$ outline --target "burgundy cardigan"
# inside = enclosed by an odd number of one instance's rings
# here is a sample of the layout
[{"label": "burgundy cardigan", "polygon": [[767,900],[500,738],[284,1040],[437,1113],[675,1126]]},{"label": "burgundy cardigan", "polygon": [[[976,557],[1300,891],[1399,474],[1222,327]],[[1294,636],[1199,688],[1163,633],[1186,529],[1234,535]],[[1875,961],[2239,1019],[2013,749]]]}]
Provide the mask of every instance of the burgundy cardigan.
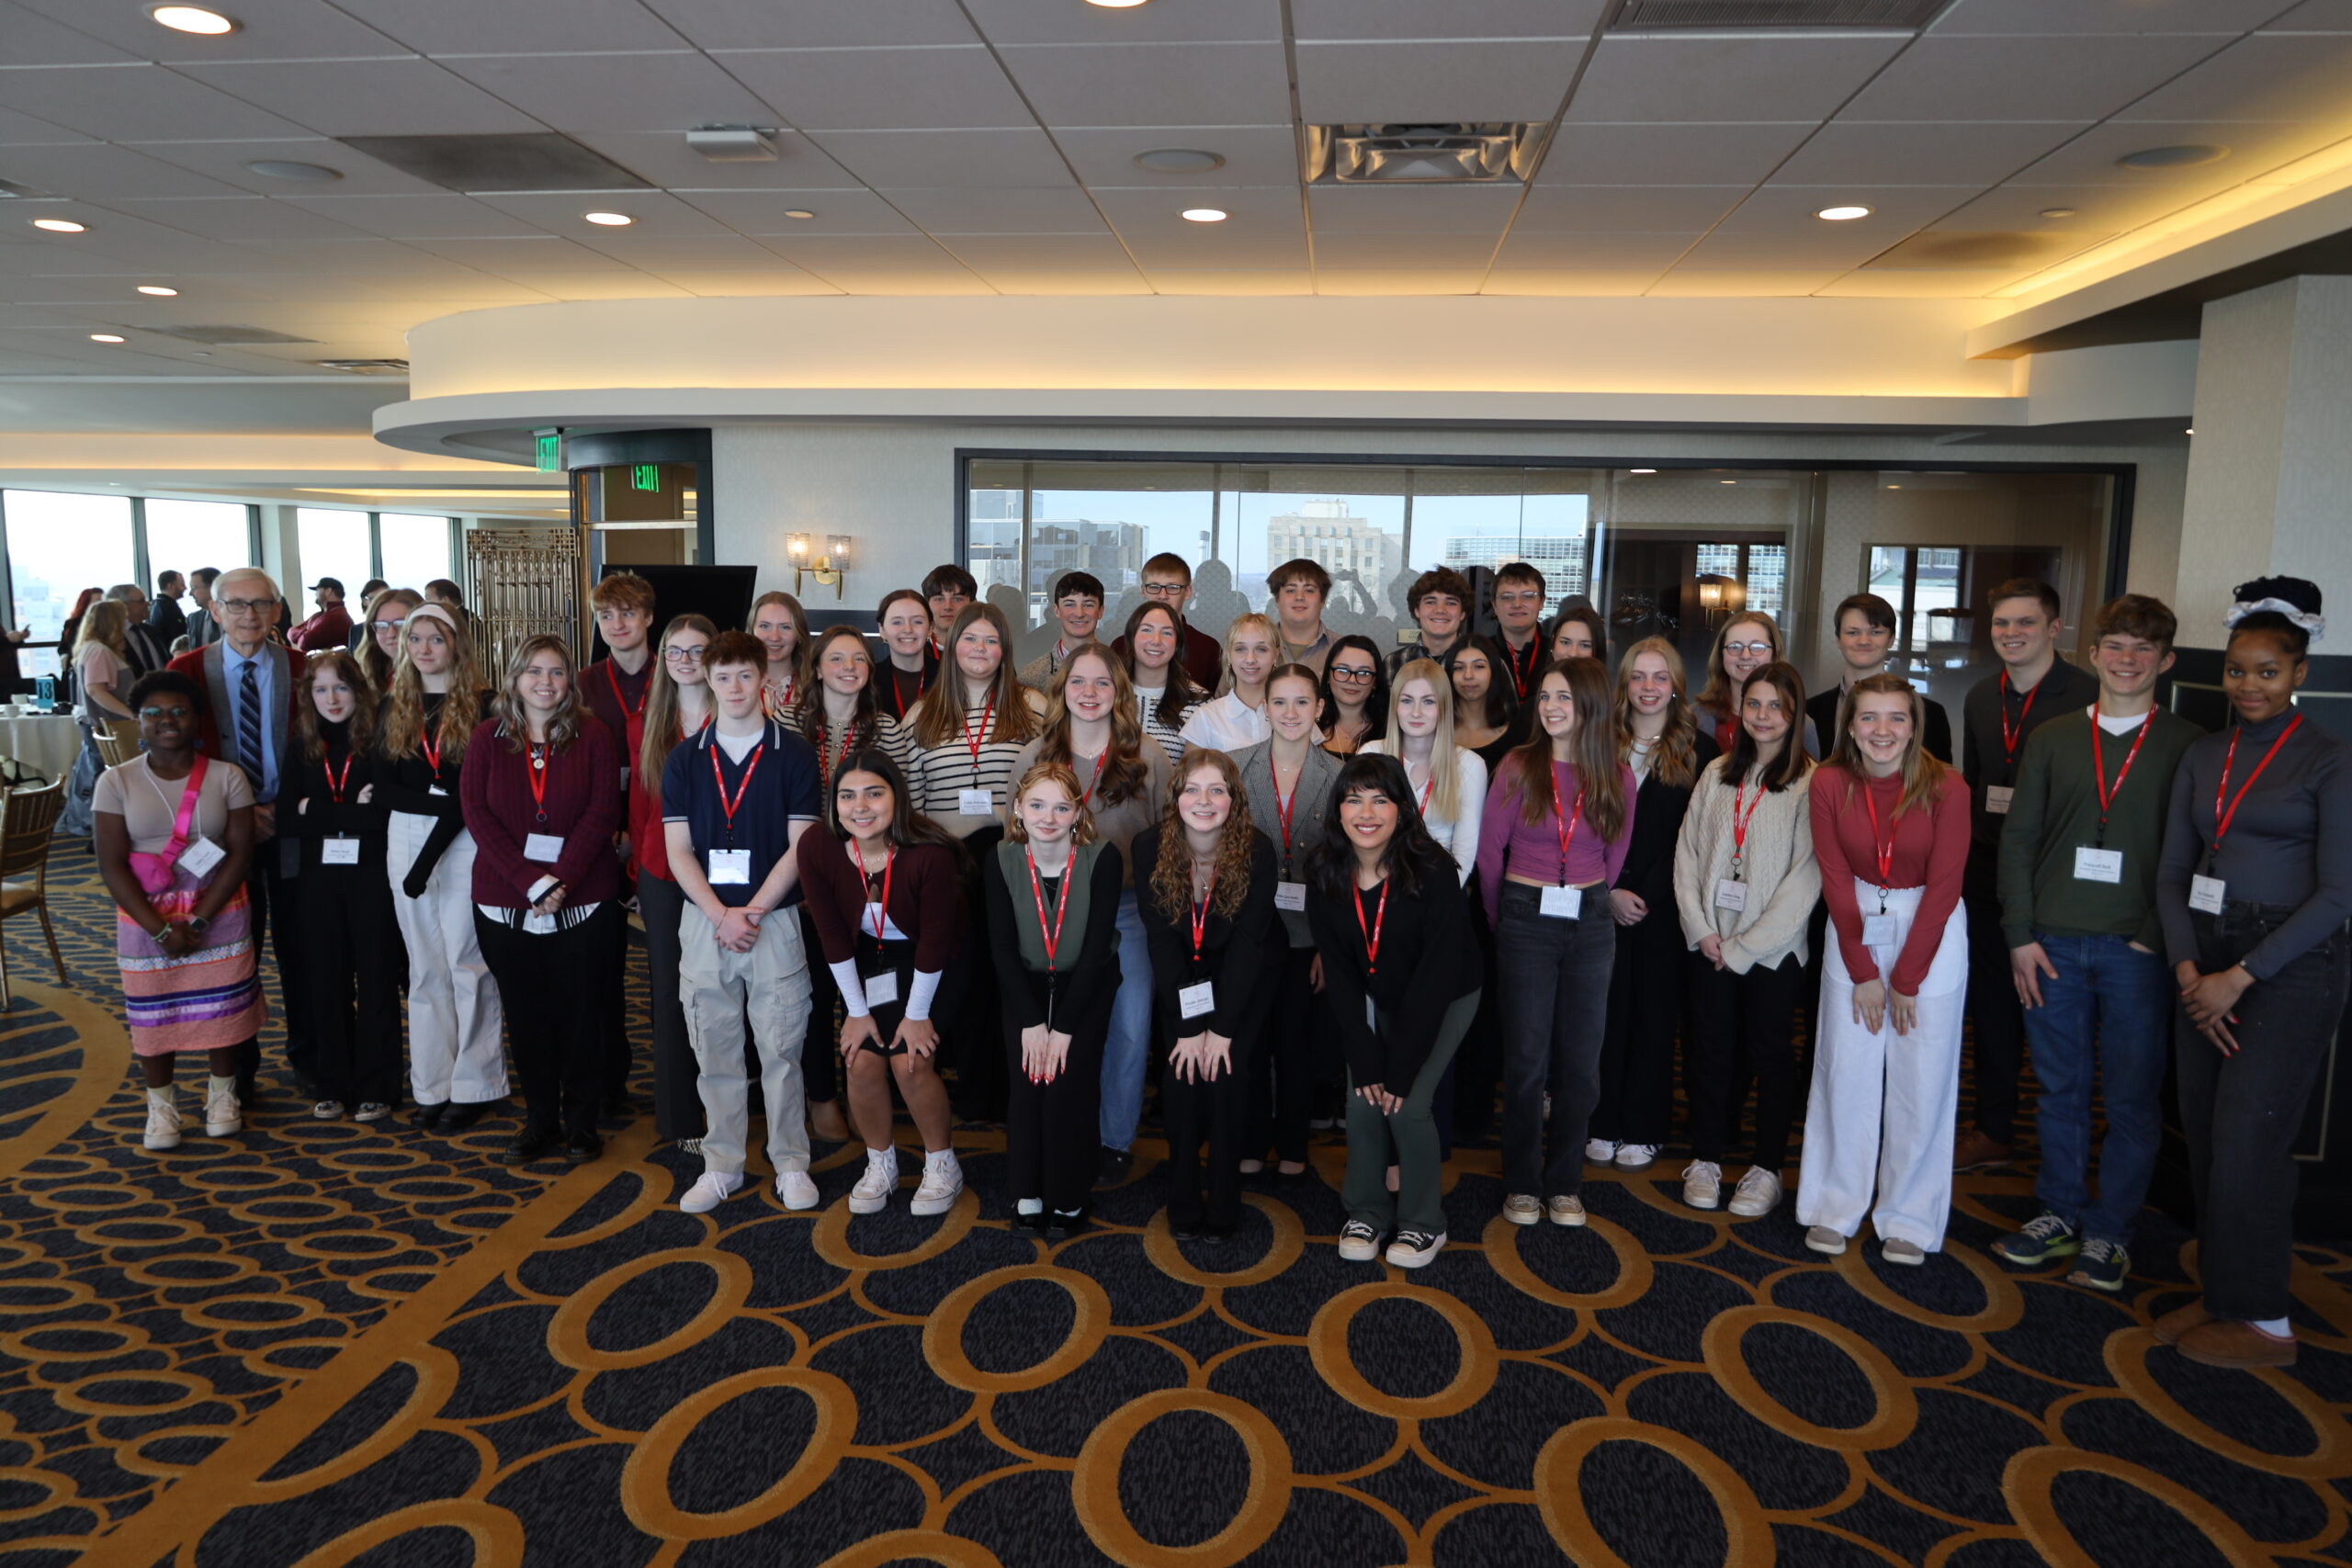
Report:
[{"label": "burgundy cardigan", "polygon": [[[899,849],[891,866],[887,918],[915,942],[914,968],[920,974],[942,973],[956,953],[964,925],[960,874],[952,851],[937,844],[915,844]],[[802,890],[817,931],[824,961],[829,964],[854,959],[858,922],[864,919],[866,885],[843,841],[819,827],[803,834],[797,847]]]},{"label": "burgundy cardigan", "polygon": [[[583,708],[578,736],[570,745],[547,757],[544,824],[537,822],[527,751],[512,750],[496,718],[486,720],[473,732],[463,761],[459,790],[463,818],[476,846],[470,893],[476,905],[514,909],[528,908],[530,886],[550,873],[567,886],[566,908],[578,908],[620,897],[621,885],[612,840],[621,820],[617,753],[609,729]],[[526,836],[537,831],[562,837],[563,852],[553,868],[524,859]]]}]

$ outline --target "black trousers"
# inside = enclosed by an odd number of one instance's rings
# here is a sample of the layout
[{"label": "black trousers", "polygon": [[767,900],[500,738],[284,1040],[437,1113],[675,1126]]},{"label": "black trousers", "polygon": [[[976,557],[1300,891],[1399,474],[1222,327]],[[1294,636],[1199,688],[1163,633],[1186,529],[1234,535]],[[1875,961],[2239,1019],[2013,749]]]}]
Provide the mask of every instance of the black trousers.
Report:
[{"label": "black trousers", "polygon": [[[954,1075],[951,1094],[955,1116],[966,1121],[996,1121],[1005,1119],[1009,1087],[1007,1061],[1000,1031],[989,1023],[1002,1015],[978,869],[1003,837],[1000,825],[981,827],[964,840],[967,858],[962,872],[966,925],[960,943],[944,968],[932,1014],[940,1030],[939,1066]],[[1012,1057],[1012,1078],[1021,1078],[1017,1048]]]},{"label": "black trousers", "polygon": [[1497,969],[1493,934],[1487,919],[1482,897],[1475,889],[1465,896],[1482,962],[1482,988],[1477,1011],[1442,1082],[1433,1106],[1439,1118],[1442,1142],[1450,1150],[1450,1137],[1470,1142],[1485,1136],[1494,1123],[1501,1075],[1500,982]]},{"label": "black trousers", "polygon": [[[2226,1057],[2175,1008],[2178,1100],[2190,1164],[2199,1233],[2199,1270],[2206,1306],[2222,1319],[2265,1321],[2290,1315],[2293,1208],[2300,1178],[2293,1148],[2352,987],[2352,935],[2340,929],[2265,980],[2258,980],[2240,998],[2232,1032],[2241,1049]],[[2201,971],[2211,974],[2234,964],[2294,912],[2293,908],[2231,902],[2219,917],[2192,912]]]},{"label": "black trousers", "polygon": [[2001,930],[2000,907],[1996,889],[1996,872],[1991,852],[1973,848],[1962,885],[1969,944],[1967,1010],[1973,1037],[1973,1127],[2004,1145],[2011,1141],[2018,1100],[2018,1082],[2024,1053],[2024,1019],[2012,977],[2009,946]]},{"label": "black trousers", "polygon": [[[280,874],[281,858],[295,841],[274,837],[254,845],[249,865],[247,886],[255,938],[266,925],[278,978],[279,999],[286,1028],[285,1054],[288,1066],[298,1079],[314,1081],[319,1076],[318,1036],[310,987],[301,979],[306,964],[296,875]],[[257,1040],[238,1047],[237,1076],[240,1100],[251,1100],[261,1057]]]},{"label": "black trousers", "polygon": [[[1278,1161],[1304,1162],[1307,1158],[1314,1063],[1319,1040],[1335,1035],[1325,998],[1312,990],[1311,975],[1315,948],[1284,948],[1261,1004],[1268,1019],[1259,1046],[1249,1053],[1247,1088],[1241,1090],[1246,1119],[1240,1133],[1248,1157],[1262,1157],[1270,1148]],[[1173,1116],[1163,1105],[1163,1116]]]},{"label": "black trousers", "polygon": [[699,1067],[688,1038],[679,987],[680,922],[687,904],[676,883],[647,874],[638,880],[639,907],[646,939],[652,1076],[657,1135],[671,1142],[700,1137],[705,1130],[705,1118],[698,1089]]},{"label": "black trousers", "polygon": [[604,1061],[597,1013],[605,997],[597,968],[610,961],[610,925],[621,916],[618,904],[608,901],[580,924],[546,934],[532,934],[476,912],[476,928],[481,951],[501,992],[510,1054],[524,1089],[526,1125],[539,1133],[594,1134],[604,1084]]},{"label": "black trousers", "polygon": [[405,974],[405,954],[398,935],[381,854],[373,864],[310,867],[295,886],[305,951],[303,976],[318,1035],[314,1074],[323,1097],[352,1106],[372,1102],[394,1106],[402,1100],[400,981]]},{"label": "black trousers", "polygon": [[1690,1103],[1690,1134],[1695,1158],[1719,1164],[1736,1144],[1750,1072],[1758,1088],[1752,1163],[1774,1173],[1785,1169],[1792,1130],[1804,1088],[1795,1019],[1806,998],[1806,967],[1792,954],[1771,970],[1756,964],[1746,975],[1717,969],[1701,954],[1690,953],[1684,967],[1694,1024],[1685,1042],[1685,1082]]},{"label": "black trousers", "polygon": [[[605,999],[601,1021],[601,1056],[600,1094],[608,1095],[626,1092],[633,1066],[633,1051],[628,1030],[628,1018],[626,998],[626,980],[629,942],[628,926],[625,912],[611,922],[609,942],[610,954],[604,981]],[[624,869],[624,886],[628,888],[628,877]]]},{"label": "black trousers", "polygon": [[[1049,1083],[1034,1083],[1023,1066],[1021,1028],[1008,1011],[1003,1018],[1004,1061],[1007,1078],[1006,1151],[1008,1194],[1012,1199],[1042,1198],[1046,1210],[1068,1213],[1083,1210],[1089,1203],[1100,1160],[1099,1114],[1102,1056],[1110,1022],[1111,995],[1107,992],[1088,1016],[1068,1021],[1072,1039],[1063,1071]],[[1032,981],[1042,1006],[1046,980],[1036,975]]]},{"label": "black trousers", "polygon": [[837,1015],[840,1010],[840,988],[824,959],[812,915],[805,901],[792,908],[800,920],[811,993],[811,1006],[801,1061],[806,1100],[812,1103],[834,1100],[840,1094],[840,1062]]},{"label": "black trousers", "polygon": [[1589,1123],[1589,1137],[1611,1142],[1663,1145],[1671,1134],[1674,1055],[1683,1019],[1685,953],[1679,915],[1672,908],[1653,908],[1648,917],[1632,927],[1619,926],[1600,1066],[1600,1097]]}]

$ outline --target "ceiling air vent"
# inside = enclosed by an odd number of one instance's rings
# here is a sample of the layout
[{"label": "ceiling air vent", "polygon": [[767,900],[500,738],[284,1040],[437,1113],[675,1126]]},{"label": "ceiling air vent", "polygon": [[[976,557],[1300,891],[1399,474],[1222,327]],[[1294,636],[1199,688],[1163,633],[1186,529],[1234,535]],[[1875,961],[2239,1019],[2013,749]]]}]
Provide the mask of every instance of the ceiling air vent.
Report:
[{"label": "ceiling air vent", "polygon": [[1419,124],[1347,124],[1308,127],[1311,182],[1324,184],[1520,183],[1532,171],[1541,127],[1526,122],[1455,122]]},{"label": "ceiling air vent", "polygon": [[410,370],[410,361],[399,358],[379,358],[376,359],[328,359],[312,362],[321,367],[345,371],[361,375],[384,376],[407,376]]},{"label": "ceiling air vent", "polygon": [[1749,28],[1847,28],[1919,29],[1949,6],[1950,0],[1627,0],[1610,30],[1619,32],[1683,29],[1718,30]]},{"label": "ceiling air vent", "polygon": [[512,133],[508,134],[370,136],[340,138],[344,145],[444,188],[463,192],[577,191],[650,188],[648,182],[568,137],[552,133]]},{"label": "ceiling air vent", "polygon": [[179,325],[141,329],[156,334],[213,346],[302,344],[317,341],[262,328],[239,325]]}]

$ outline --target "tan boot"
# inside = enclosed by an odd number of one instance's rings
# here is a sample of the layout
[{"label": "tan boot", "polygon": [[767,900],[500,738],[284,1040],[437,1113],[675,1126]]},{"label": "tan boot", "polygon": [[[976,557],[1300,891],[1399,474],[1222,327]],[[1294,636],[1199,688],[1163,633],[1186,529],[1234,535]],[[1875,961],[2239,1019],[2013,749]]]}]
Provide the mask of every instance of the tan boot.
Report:
[{"label": "tan boot", "polygon": [[2214,1320],[2214,1315],[2199,1299],[2158,1316],[2153,1325],[2153,1335],[2159,1344],[2177,1345],[2187,1332]]},{"label": "tan boot", "polygon": [[2204,1365],[2233,1369],[2249,1369],[2292,1366],[2298,1351],[2293,1337],[2272,1336],[2245,1322],[2217,1318],[2187,1331],[2175,1347],[2183,1357]]}]

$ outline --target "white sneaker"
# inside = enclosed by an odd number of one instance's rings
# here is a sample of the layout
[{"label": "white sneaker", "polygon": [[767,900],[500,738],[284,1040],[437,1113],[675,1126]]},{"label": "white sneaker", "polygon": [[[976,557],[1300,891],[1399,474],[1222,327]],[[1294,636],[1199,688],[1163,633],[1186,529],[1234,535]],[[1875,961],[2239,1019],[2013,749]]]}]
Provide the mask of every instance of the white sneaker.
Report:
[{"label": "white sneaker", "polygon": [[1445,1232],[1429,1233],[1408,1229],[1399,1231],[1385,1251],[1385,1258],[1388,1263],[1407,1269],[1418,1269],[1434,1261],[1443,1249],[1447,1237]]},{"label": "white sneaker", "polygon": [[333,1100],[322,1100],[314,1103],[311,1113],[315,1120],[328,1121],[341,1118],[345,1112],[344,1102]]},{"label": "white sneaker", "polygon": [[1843,1234],[1829,1226],[1817,1224],[1808,1227],[1804,1238],[1804,1244],[1807,1248],[1827,1256],[1841,1256],[1847,1249],[1848,1242]]},{"label": "white sneaker", "polygon": [[780,1172],[775,1182],[775,1191],[788,1210],[804,1211],[815,1208],[820,1201],[819,1189],[806,1171]]},{"label": "white sneaker", "polygon": [[706,1171],[680,1200],[680,1211],[689,1213],[703,1213],[716,1209],[742,1187],[743,1178],[740,1173]]},{"label": "white sneaker", "polygon": [[1357,1220],[1350,1220],[1342,1226],[1338,1244],[1338,1254],[1340,1259],[1348,1261],[1372,1261],[1379,1256],[1380,1232],[1369,1224]]},{"label": "white sneaker", "polygon": [[1619,1145],[1615,1162],[1621,1169],[1638,1170],[1645,1168],[1655,1162],[1658,1145],[1628,1143]]},{"label": "white sneaker", "polygon": [[1504,1218],[1511,1224],[1521,1225],[1533,1225],[1543,1218],[1543,1203],[1532,1194],[1510,1194],[1506,1197],[1502,1210]]},{"label": "white sneaker", "polygon": [[1611,1163],[1617,1157],[1618,1145],[1610,1140],[1592,1138],[1588,1141],[1584,1156],[1589,1162],[1604,1165]]},{"label": "white sneaker", "polygon": [[1694,1209],[1712,1211],[1718,1207],[1720,1198],[1721,1167],[1715,1162],[1694,1159],[1683,1171],[1683,1201]]},{"label": "white sneaker", "polygon": [[1587,1224],[1587,1213],[1579,1196],[1557,1195],[1547,1200],[1547,1216],[1554,1224],[1571,1226],[1581,1226]]},{"label": "white sneaker", "polygon": [[181,1141],[181,1116],[176,1103],[172,1099],[157,1099],[152,1096],[148,1100],[148,1111],[143,1138],[144,1147],[151,1151],[163,1151],[177,1147]]},{"label": "white sneaker", "polygon": [[1752,1168],[1740,1180],[1728,1208],[1732,1214],[1742,1217],[1756,1217],[1770,1213],[1777,1205],[1782,1195],[1782,1184],[1776,1174],[1759,1168]]},{"label": "white sneaker", "polygon": [[386,1119],[391,1114],[391,1108],[387,1102],[363,1102],[353,1114],[354,1121],[360,1122],[371,1122]]},{"label": "white sneaker", "polygon": [[1925,1249],[1916,1243],[1904,1238],[1882,1238],[1881,1256],[1886,1262],[1915,1267],[1924,1264],[1926,1258]]},{"label": "white sneaker", "polygon": [[950,1151],[943,1158],[926,1161],[924,1175],[911,1202],[911,1213],[918,1217],[932,1217],[948,1213],[964,1189],[964,1179],[956,1157]]},{"label": "white sneaker", "polygon": [[205,1130],[209,1136],[223,1136],[243,1131],[240,1101],[232,1089],[220,1089],[208,1094],[205,1113]]},{"label": "white sneaker", "polygon": [[866,1169],[851,1191],[848,1201],[849,1212],[854,1214],[867,1214],[881,1212],[899,1186],[899,1173],[895,1148],[869,1151]]}]

